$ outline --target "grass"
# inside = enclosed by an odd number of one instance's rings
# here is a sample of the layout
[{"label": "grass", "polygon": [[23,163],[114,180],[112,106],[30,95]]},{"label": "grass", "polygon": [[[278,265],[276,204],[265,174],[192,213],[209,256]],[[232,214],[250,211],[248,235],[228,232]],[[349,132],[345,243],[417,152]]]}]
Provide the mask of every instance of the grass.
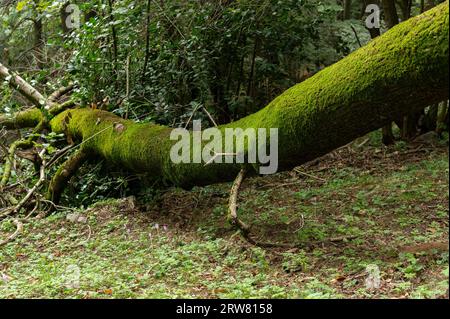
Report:
[{"label": "grass", "polygon": [[[303,248],[289,249],[264,249],[252,246],[239,236],[226,220],[227,203],[230,184],[221,184],[190,190],[171,189],[155,200],[146,202],[142,199],[111,199],[96,204],[85,210],[62,210],[48,217],[25,224],[24,232],[17,240],[0,248],[0,298],[315,298],[448,298],[448,190],[448,155],[446,146],[420,149],[405,145],[384,148],[372,142],[362,149],[347,147],[328,155],[315,165],[305,165],[299,169],[319,178],[310,178],[292,171],[262,178],[258,177],[245,180],[239,198],[239,213],[243,220],[252,225],[254,235],[264,241],[298,243]],[[367,283],[372,271],[380,272],[379,286],[370,288]],[[0,229],[0,235],[4,237],[15,229],[11,222],[3,222]],[[334,237],[343,237],[339,242],[311,245],[310,242],[323,241]],[[67,217],[74,213],[86,218],[71,222]]]}]

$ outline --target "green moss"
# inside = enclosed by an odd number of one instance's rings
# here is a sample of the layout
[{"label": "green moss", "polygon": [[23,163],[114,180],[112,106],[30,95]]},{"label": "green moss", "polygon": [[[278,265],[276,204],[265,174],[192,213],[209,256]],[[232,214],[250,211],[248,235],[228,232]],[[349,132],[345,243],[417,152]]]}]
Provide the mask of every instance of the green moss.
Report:
[{"label": "green moss", "polygon": [[16,113],[13,117],[0,116],[0,125],[6,127],[7,129],[24,128],[34,127],[40,123],[44,118],[42,113],[39,109],[35,108],[30,108],[30,109]]}]

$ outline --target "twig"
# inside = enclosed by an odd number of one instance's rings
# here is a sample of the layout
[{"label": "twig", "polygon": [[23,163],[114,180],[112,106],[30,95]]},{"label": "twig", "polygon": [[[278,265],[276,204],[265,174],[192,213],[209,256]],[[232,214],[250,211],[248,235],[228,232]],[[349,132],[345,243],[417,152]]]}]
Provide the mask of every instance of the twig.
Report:
[{"label": "twig", "polygon": [[91,237],[92,231],[90,225],[89,224],[87,225],[88,229],[88,235],[86,241],[89,241]]},{"label": "twig", "polygon": [[186,130],[193,117],[200,107],[204,111],[212,123],[215,127],[219,127],[218,126],[216,122],[209,112],[206,109],[203,105],[199,104],[197,104],[187,122],[185,125],[185,128]]},{"label": "twig", "polygon": [[297,168],[296,168],[293,170],[299,174],[304,175],[323,182],[326,182],[326,180],[322,178],[315,176],[305,172],[301,171]]},{"label": "twig", "polygon": [[41,158],[42,162],[40,169],[40,175],[38,180],[34,186],[29,190],[27,194],[17,205],[13,211],[18,212],[20,209],[31,196],[40,186],[44,181],[45,179],[45,174],[46,162],[44,157],[45,151],[46,153],[46,148],[43,148],[37,155]]},{"label": "twig", "polygon": [[47,148],[43,148],[39,154],[38,154],[42,161],[42,163],[40,169],[40,175],[38,180],[35,184],[22,199],[13,209],[6,212],[1,215],[0,214],[0,218],[2,218],[18,212],[29,199],[34,192],[38,189],[45,179],[45,173],[46,163],[45,159],[43,155],[45,154]]},{"label": "twig", "polygon": [[356,30],[353,25],[350,25],[353,32],[358,43],[359,47],[362,47],[362,45]]},{"label": "twig", "polygon": [[24,220],[28,220],[27,219],[32,216],[39,206],[40,203],[39,200],[36,200],[35,206],[34,207],[30,213],[26,216],[22,219]]},{"label": "twig", "polygon": [[360,144],[356,145],[357,148],[361,148],[363,146],[371,139],[369,138],[366,139],[362,142]]},{"label": "twig", "polygon": [[23,230],[23,223],[16,219],[14,219],[13,222],[16,226],[16,231],[7,238],[4,240],[0,241],[0,246],[4,245],[10,242],[16,238]]},{"label": "twig", "polygon": [[296,180],[296,181],[285,183],[280,183],[282,184],[276,183],[270,183],[259,186],[258,188],[264,188],[262,189],[272,188],[272,189],[284,187],[289,186],[297,185],[302,183],[302,181],[300,180]]},{"label": "twig", "polygon": [[201,107],[201,104],[197,104],[187,122],[184,127],[186,130],[193,117],[198,109],[199,108]]},{"label": "twig", "polygon": [[130,76],[129,71],[130,59],[130,55],[128,55],[126,61],[126,96],[125,98],[127,102],[126,106],[125,119],[128,119],[129,108],[129,104],[128,102],[130,91],[129,93],[130,83]]},{"label": "twig", "polygon": [[164,17],[168,20],[181,36],[185,41],[186,37],[184,35],[177,26],[166,14],[164,10],[159,3],[155,0],[152,1],[158,6],[162,13]]},{"label": "twig", "polygon": [[65,206],[59,205],[50,200],[44,199],[42,199],[42,202],[48,203],[54,207],[56,209],[66,210],[77,211],[77,209],[75,208],[73,208]]},{"label": "twig", "polygon": [[202,104],[202,108],[203,110],[207,115],[215,127],[218,127],[217,123],[215,121],[211,115]]},{"label": "twig", "polygon": [[62,87],[58,89],[48,96],[47,102],[52,103],[56,103],[57,100],[64,95],[70,92],[74,89],[74,84],[71,84],[66,87]]},{"label": "twig", "polygon": [[63,156],[71,149],[75,146],[73,143],[72,145],[68,145],[62,149],[56,152],[52,159],[48,162],[47,167],[50,167],[56,162]]},{"label": "twig", "polygon": [[206,166],[212,163],[217,157],[222,156],[236,156],[239,154],[237,153],[221,153],[223,152],[218,153],[211,149],[210,149],[214,154],[215,155],[205,163],[204,166]]}]

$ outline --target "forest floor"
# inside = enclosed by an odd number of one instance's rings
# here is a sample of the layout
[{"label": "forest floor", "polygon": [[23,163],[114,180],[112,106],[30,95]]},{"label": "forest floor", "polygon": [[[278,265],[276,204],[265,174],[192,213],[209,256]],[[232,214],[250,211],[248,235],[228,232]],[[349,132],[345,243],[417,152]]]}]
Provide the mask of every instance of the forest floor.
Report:
[{"label": "forest floor", "polygon": [[[399,143],[390,147],[379,146],[380,135],[376,132],[336,151],[315,162],[299,167],[295,170],[270,176],[245,179],[239,197],[239,213],[243,220],[252,225],[253,233],[260,240],[284,243],[299,243],[301,248],[257,248],[245,241],[226,220],[230,182],[191,190],[170,189],[155,200],[127,198],[100,202],[85,210],[64,209],[46,218],[27,223],[20,237],[0,249],[0,298],[30,297],[35,298],[352,298],[448,298],[449,272],[448,247],[449,225],[449,182],[448,141],[436,143]],[[4,223],[0,232],[2,239],[14,230],[14,226]],[[330,238],[337,238],[337,242],[328,242]]]}]

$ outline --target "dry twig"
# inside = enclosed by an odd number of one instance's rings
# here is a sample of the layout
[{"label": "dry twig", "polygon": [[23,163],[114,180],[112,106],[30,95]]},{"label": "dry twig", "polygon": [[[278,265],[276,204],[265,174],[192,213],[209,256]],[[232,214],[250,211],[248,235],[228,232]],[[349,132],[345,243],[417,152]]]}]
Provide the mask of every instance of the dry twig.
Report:
[{"label": "dry twig", "polygon": [[16,231],[7,238],[4,240],[0,241],[0,246],[2,246],[10,242],[16,238],[23,230],[23,224],[17,219],[16,219],[12,221],[16,226]]}]

